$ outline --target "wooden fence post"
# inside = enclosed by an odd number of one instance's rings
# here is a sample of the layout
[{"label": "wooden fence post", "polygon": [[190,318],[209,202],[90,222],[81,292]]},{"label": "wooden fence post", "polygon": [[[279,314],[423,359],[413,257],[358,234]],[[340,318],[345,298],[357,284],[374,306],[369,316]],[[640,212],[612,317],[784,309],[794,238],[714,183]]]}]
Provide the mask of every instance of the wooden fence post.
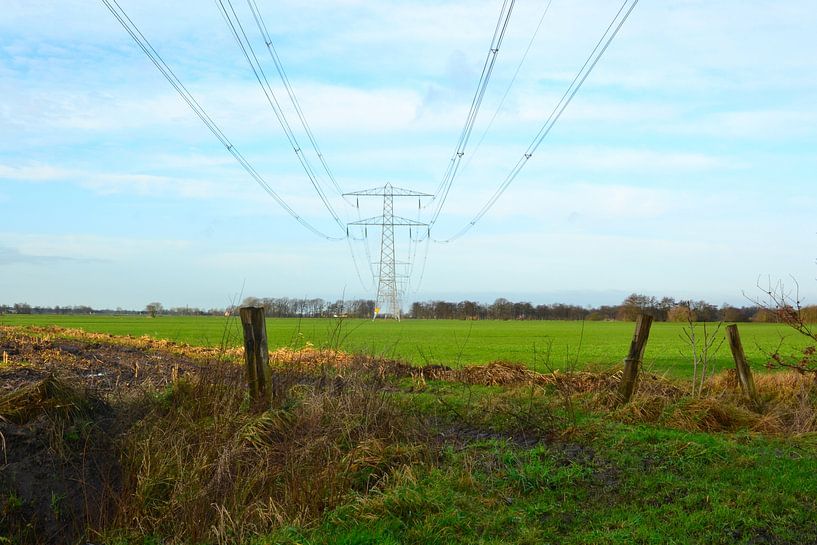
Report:
[{"label": "wooden fence post", "polygon": [[740,385],[744,395],[753,405],[756,410],[759,410],[761,406],[755,387],[752,373],[747,361],[736,324],[727,325],[726,331],[729,344],[736,366],[737,373]]},{"label": "wooden fence post", "polygon": [[619,388],[619,402],[625,404],[629,402],[634,394],[638,378],[641,363],[648,339],[653,317],[645,314],[639,314],[637,318],[634,334],[626,360],[623,373]]},{"label": "wooden fence post", "polygon": [[264,309],[263,307],[242,307],[239,312],[243,330],[245,358],[251,405],[256,409],[264,410],[270,407],[272,388]]}]

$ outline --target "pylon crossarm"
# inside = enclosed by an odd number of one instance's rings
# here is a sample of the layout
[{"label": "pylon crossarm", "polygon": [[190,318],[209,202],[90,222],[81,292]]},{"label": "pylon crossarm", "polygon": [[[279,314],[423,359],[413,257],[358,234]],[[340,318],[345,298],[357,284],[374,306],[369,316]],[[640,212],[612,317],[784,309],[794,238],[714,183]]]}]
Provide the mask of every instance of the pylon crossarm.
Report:
[{"label": "pylon crossarm", "polygon": [[395,216],[390,220],[383,216],[377,216],[370,218],[364,219],[349,223],[348,225],[357,226],[382,226],[388,224],[396,226],[406,226],[427,227],[429,224],[398,216]]}]

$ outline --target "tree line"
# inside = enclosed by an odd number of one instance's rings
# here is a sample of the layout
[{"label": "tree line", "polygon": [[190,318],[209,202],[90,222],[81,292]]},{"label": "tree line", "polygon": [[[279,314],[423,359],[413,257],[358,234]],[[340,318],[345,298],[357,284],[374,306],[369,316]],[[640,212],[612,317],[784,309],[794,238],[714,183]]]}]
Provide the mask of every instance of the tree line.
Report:
[{"label": "tree line", "polygon": [[[776,322],[779,318],[776,313],[761,305],[755,304],[739,307],[727,304],[717,306],[702,300],[697,301],[677,300],[671,297],[657,297],[634,293],[625,298],[620,304],[591,307],[559,303],[534,305],[528,301],[516,302],[500,297],[491,304],[468,300],[454,302],[439,300],[412,303],[404,317],[417,319],[498,320],[546,320],[633,321],[639,313],[650,314],[656,321],[686,321],[691,318],[696,321],[757,322]],[[166,308],[159,302],[148,303],[143,310],[109,309],[94,309],[88,306],[57,306],[53,307],[33,306],[23,303],[0,305],[0,313],[27,314],[110,314],[164,316],[220,316],[234,314],[240,306],[262,306],[268,318],[305,318],[338,317],[369,318],[373,316],[376,301],[368,299],[341,300],[329,301],[320,298],[258,297],[246,297],[240,304],[223,308],[204,309],[193,307],[176,307]],[[817,323],[817,305],[802,308],[802,316],[806,322]]]},{"label": "tree line", "polygon": [[[651,315],[656,321],[669,321],[684,322],[691,318],[696,321],[757,322],[775,322],[779,319],[773,311],[756,304],[738,307],[725,303],[718,306],[702,300],[697,301],[677,300],[671,297],[657,297],[634,293],[626,297],[621,304],[590,307],[558,303],[533,305],[529,302],[513,302],[501,297],[489,304],[472,301],[451,302],[438,300],[412,303],[409,314],[411,318],[477,320],[489,319],[506,320],[545,320],[634,321],[639,313]],[[817,306],[810,306],[801,310],[807,321],[817,322]]]},{"label": "tree line", "polygon": [[[281,318],[304,317],[344,317],[369,318],[373,316],[375,305],[375,300],[362,299],[326,301],[320,298],[291,298],[287,297],[269,298],[246,297],[240,306],[249,306],[264,307],[266,317]],[[232,307],[229,311],[234,312],[237,307]]]}]

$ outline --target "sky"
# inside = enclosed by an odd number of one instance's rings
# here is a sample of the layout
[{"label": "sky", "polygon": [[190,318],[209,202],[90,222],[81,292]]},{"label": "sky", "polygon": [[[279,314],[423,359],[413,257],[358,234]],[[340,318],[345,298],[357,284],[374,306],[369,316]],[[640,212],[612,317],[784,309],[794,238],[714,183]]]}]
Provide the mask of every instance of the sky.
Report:
[{"label": "sky", "polygon": [[[441,244],[468,223],[524,153],[621,4],[611,0],[517,1],[457,177],[426,242],[427,230],[397,228],[395,248],[402,272],[410,274],[403,301],[439,299],[490,301],[499,296],[538,303],[613,304],[633,292],[747,305],[769,281],[798,285],[804,302],[817,303],[817,16],[813,1],[641,0],[562,117],[494,207],[460,239]],[[319,173],[327,199],[342,221],[337,225],[315,191],[214,1],[119,0],[123,9],[241,154],[302,219],[338,241],[318,237],[294,220],[242,168],[180,98],[104,6],[91,0],[4,0],[0,28],[0,302],[140,309],[153,300],[171,306],[224,307],[242,296],[349,298],[375,298],[374,275],[381,245],[379,228],[345,230],[343,224],[383,213],[379,198],[342,199],[328,182],[290,103],[245,0],[233,4],[305,155]],[[257,0],[276,50],[327,165],[344,193],[386,184],[434,194],[456,149],[500,12],[500,1]],[[433,207],[426,199],[397,198],[394,214],[426,222]],[[514,74],[544,12],[543,22],[515,79]]]}]

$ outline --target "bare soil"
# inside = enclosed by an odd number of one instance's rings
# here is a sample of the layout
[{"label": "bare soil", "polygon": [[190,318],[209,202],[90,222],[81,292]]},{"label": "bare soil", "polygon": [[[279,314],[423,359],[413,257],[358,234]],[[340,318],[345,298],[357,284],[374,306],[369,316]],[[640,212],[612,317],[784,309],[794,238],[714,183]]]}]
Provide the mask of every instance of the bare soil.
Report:
[{"label": "bare soil", "polygon": [[202,361],[175,353],[94,340],[68,339],[54,335],[34,336],[3,327],[0,331],[0,354],[6,353],[7,362],[0,367],[0,536],[9,536],[13,543],[71,544],[81,538],[85,527],[100,527],[113,512],[122,479],[115,439],[137,418],[133,404],[122,402],[126,391],[131,395],[141,387],[162,385],[201,369]]}]

